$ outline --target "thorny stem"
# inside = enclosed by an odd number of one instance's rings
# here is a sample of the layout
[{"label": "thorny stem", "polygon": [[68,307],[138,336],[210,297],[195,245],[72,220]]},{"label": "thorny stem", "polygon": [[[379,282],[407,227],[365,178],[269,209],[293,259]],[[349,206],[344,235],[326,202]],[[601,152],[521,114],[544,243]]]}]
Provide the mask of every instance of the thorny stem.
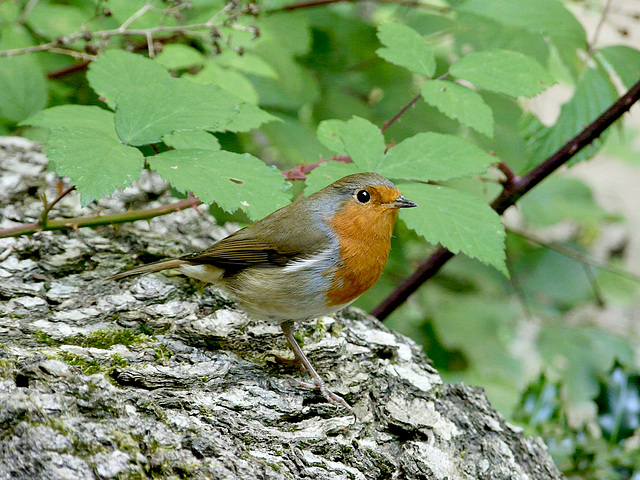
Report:
[{"label": "thorny stem", "polygon": [[48,220],[48,215],[52,208],[64,197],[72,191],[76,189],[76,185],[72,185],[63,191],[50,203],[45,205],[43,212],[41,214],[40,219],[38,223],[41,228],[46,228]]},{"label": "thorny stem", "polygon": [[[509,207],[513,205],[525,194],[565,163],[583,148],[595,140],[630,108],[640,97],[640,80],[598,118],[552,155],[540,164],[521,177],[514,177],[504,183],[502,192],[498,196],[490,205],[500,215]],[[437,273],[440,268],[455,255],[443,246],[438,246],[432,255],[417,267],[415,271],[370,313],[382,321],[397,308],[426,281]]]},{"label": "thorny stem", "polygon": [[76,229],[82,227],[91,227],[124,223],[140,220],[146,220],[158,216],[164,215],[191,207],[196,207],[202,203],[200,199],[196,197],[192,197],[170,204],[155,208],[128,212],[117,214],[50,220],[43,226],[40,221],[5,229],[0,230],[0,238],[28,235],[47,230],[61,230]]}]

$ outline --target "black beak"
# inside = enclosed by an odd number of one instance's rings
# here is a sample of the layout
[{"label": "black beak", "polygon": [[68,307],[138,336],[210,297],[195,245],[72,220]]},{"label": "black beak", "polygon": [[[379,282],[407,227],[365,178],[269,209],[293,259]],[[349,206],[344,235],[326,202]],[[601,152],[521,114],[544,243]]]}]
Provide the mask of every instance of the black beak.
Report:
[{"label": "black beak", "polygon": [[404,196],[400,196],[394,200],[391,204],[392,207],[397,208],[408,208],[417,207],[418,205],[414,202],[403,197]]}]

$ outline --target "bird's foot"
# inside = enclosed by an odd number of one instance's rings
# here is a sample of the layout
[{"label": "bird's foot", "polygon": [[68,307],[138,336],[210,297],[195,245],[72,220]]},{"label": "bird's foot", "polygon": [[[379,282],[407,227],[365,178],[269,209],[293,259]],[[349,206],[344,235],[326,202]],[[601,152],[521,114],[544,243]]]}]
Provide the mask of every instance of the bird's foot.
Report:
[{"label": "bird's foot", "polygon": [[345,407],[351,414],[355,415],[353,410],[349,404],[340,396],[330,391],[322,381],[318,383],[311,383],[295,380],[296,386],[315,390],[319,390],[329,404]]}]

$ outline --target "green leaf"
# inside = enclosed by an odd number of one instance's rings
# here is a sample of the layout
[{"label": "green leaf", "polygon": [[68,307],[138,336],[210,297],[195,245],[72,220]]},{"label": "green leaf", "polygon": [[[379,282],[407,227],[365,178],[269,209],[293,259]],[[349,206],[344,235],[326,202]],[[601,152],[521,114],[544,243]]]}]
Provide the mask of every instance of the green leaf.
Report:
[{"label": "green leaf", "polygon": [[[555,125],[549,128],[544,126],[536,118],[530,119],[530,124],[525,132],[532,154],[532,164],[537,164],[544,160],[581,131],[584,127],[592,122],[614,102],[618,97],[616,89],[606,72],[601,69],[587,69],[576,86],[573,97],[561,107],[561,113]],[[571,165],[591,157],[601,148],[602,143],[609,133],[610,128],[602,134],[600,138],[574,156],[568,164]]]},{"label": "green leaf", "polygon": [[346,152],[351,158],[354,163],[363,171],[375,171],[382,160],[386,148],[384,138],[378,127],[367,120],[355,116],[343,124],[340,134]]},{"label": "green leaf", "polygon": [[308,174],[305,182],[306,186],[304,193],[307,196],[315,192],[348,175],[363,172],[353,163],[345,163],[337,161],[330,161],[321,164],[309,174]]},{"label": "green leaf", "polygon": [[401,217],[409,228],[413,229],[431,243],[436,244],[440,243],[454,253],[462,252],[491,266],[508,276],[505,260],[505,232],[499,216],[485,203],[473,195],[445,187],[421,184],[402,184],[397,186],[406,198],[413,200],[418,204],[418,208],[408,209],[402,212]]},{"label": "green leaf", "polygon": [[258,95],[252,83],[243,75],[237,71],[220,67],[212,62],[208,62],[200,72],[190,77],[194,82],[202,84],[213,84],[217,85],[226,91],[238,97],[247,102],[254,104],[258,103]]},{"label": "green leaf", "polygon": [[4,58],[0,58],[0,116],[14,122],[18,122],[27,118],[45,107],[48,100],[46,79],[42,70],[32,57],[24,55]]},{"label": "green leaf", "polygon": [[[277,117],[268,113],[252,103],[241,103],[237,115],[225,124],[218,128],[211,129],[211,131],[243,132],[247,132],[253,129],[259,128],[263,124],[274,121],[280,122],[281,120]],[[237,101],[241,101],[238,97],[235,97]]]},{"label": "green leaf", "polygon": [[560,326],[545,326],[540,330],[537,340],[538,349],[547,368],[554,377],[560,376],[567,390],[566,397],[573,404],[584,404],[594,399],[599,392],[598,376],[602,376],[612,368],[615,359],[620,359],[623,364],[635,364],[634,353],[628,341],[622,338],[602,330],[588,327],[581,328]]},{"label": "green leaf", "polygon": [[176,149],[199,149],[220,150],[221,148],[218,139],[212,134],[208,132],[200,130],[194,131],[183,131],[170,134],[163,137],[163,141],[166,145]]},{"label": "green leaf", "polygon": [[342,128],[346,122],[339,120],[331,119],[327,120],[321,121],[317,129],[317,136],[319,141],[330,150],[339,155],[346,155],[346,151],[342,139]]},{"label": "green leaf", "polygon": [[437,80],[432,80],[424,83],[421,92],[423,99],[429,104],[437,108],[444,114],[453,119],[457,120],[464,125],[472,128],[490,138],[493,138],[494,132],[494,123],[492,109],[485,103],[480,95],[472,90],[457,83]]},{"label": "green leaf", "polygon": [[192,47],[182,44],[171,43],[164,46],[162,50],[154,60],[168,70],[182,70],[190,67],[204,65],[205,59],[199,51]]},{"label": "green leaf", "polygon": [[120,94],[133,91],[144,90],[153,90],[156,84],[171,78],[169,72],[159,64],[143,56],[119,50],[108,50],[89,65],[87,76],[90,85],[93,89],[111,108],[115,108],[116,103]]},{"label": "green leaf", "polygon": [[429,77],[433,76],[436,66],[434,54],[427,44],[425,39],[417,32],[408,26],[398,23],[392,22],[388,22],[378,26],[378,38],[387,47],[378,49],[376,52],[378,56],[398,66],[404,67],[413,72]]},{"label": "green leaf", "polygon": [[597,54],[604,58],[607,63],[611,66],[626,88],[631,88],[640,78],[640,51],[627,46],[619,45],[602,48]]},{"label": "green leaf", "polygon": [[233,96],[214,85],[200,85],[185,79],[171,78],[148,88],[127,88],[118,98],[115,121],[118,134],[123,141],[132,145],[141,145],[159,142],[163,136],[175,131],[200,129],[215,131],[223,131],[240,112],[239,99]]},{"label": "green leaf", "polygon": [[564,6],[559,0],[467,0],[455,9],[459,11],[471,13],[491,19],[504,25],[521,28],[534,33],[542,33],[551,37],[560,38],[569,38],[586,46],[586,34],[582,26],[578,21]]},{"label": "green leaf", "polygon": [[259,56],[251,53],[245,53],[242,55],[238,55],[235,51],[229,50],[224,50],[221,54],[214,58],[214,62],[218,65],[224,67],[231,67],[241,72],[266,78],[277,79],[279,75],[273,67]]},{"label": "green leaf", "polygon": [[395,179],[429,181],[442,181],[457,177],[483,173],[496,159],[471,143],[453,135],[429,132],[417,134],[403,141],[388,151],[383,162],[375,171],[384,176]]},{"label": "green leaf", "polygon": [[95,13],[91,7],[84,9],[68,4],[63,5],[52,2],[35,2],[32,8],[25,10],[27,13],[27,23],[32,31],[37,33],[37,35],[50,39],[61,37],[80,30],[83,24],[89,20]]},{"label": "green leaf", "polygon": [[226,151],[215,151],[207,149],[181,149],[166,152],[147,158],[149,165],[174,187],[182,191],[191,191],[203,201],[207,203],[215,202],[226,211],[233,212],[240,207],[253,220],[257,220],[290,202],[289,185],[282,174],[274,167],[268,167],[260,160],[248,154],[238,154]]},{"label": "green leaf", "polygon": [[532,97],[540,93],[556,82],[544,68],[532,58],[519,53],[503,50],[495,50],[483,52],[473,53],[462,58],[451,66],[450,72],[454,77],[466,80],[477,86],[493,91],[517,97],[519,96]]},{"label": "green leaf", "polygon": [[300,12],[293,12],[288,12],[276,13],[260,17],[257,24],[260,29],[261,35],[260,41],[262,42],[278,44],[287,54],[294,55],[305,55],[310,49],[312,41],[308,17]]},{"label": "green leaf", "polygon": [[518,202],[518,208],[528,222],[535,226],[548,227],[562,221],[573,220],[585,226],[597,229],[599,224],[608,217],[606,211],[596,203],[591,190],[589,186],[579,179],[569,178],[555,175],[547,179],[531,191]]},{"label": "green leaf", "polygon": [[42,110],[19,124],[52,129],[59,127],[63,127],[68,129],[83,128],[88,128],[99,131],[109,136],[115,140],[120,141],[115,131],[114,118],[114,113],[96,106],[68,105],[62,105]]},{"label": "green leaf", "polygon": [[76,185],[78,191],[81,197],[83,207],[93,200],[113,193],[116,188],[124,188],[138,178],[144,162],[144,158],[139,150],[122,144],[111,136],[99,130],[75,126],[71,128],[53,128],[48,138],[47,145],[47,153],[49,157],[55,164],[57,173],[69,177],[72,184]]}]

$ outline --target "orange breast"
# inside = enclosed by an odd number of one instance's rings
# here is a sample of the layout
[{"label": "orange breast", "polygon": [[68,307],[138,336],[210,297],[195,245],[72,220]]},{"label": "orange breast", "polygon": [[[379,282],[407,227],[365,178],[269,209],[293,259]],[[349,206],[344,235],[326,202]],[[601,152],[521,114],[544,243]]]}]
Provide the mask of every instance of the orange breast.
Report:
[{"label": "orange breast", "polygon": [[341,253],[341,263],[332,280],[327,296],[327,301],[329,306],[346,304],[354,300],[374,285],[379,278],[386,263],[390,248],[390,241],[397,213],[396,209],[385,207],[381,205],[370,205],[365,208],[354,203],[350,204],[335,215],[330,224],[338,236]]}]

